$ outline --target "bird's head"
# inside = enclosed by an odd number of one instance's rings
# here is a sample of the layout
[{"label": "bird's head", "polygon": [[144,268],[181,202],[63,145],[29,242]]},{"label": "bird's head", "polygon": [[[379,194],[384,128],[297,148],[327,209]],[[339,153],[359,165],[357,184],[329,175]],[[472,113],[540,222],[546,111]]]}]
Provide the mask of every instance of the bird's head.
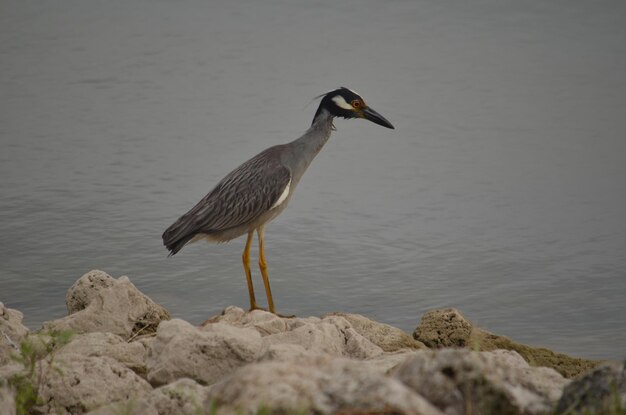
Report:
[{"label": "bird's head", "polygon": [[363,118],[387,128],[394,129],[395,127],[381,115],[366,104],[363,98],[355,92],[345,87],[342,87],[322,95],[322,99],[314,118],[314,122],[324,109],[334,117],[342,117],[346,119],[355,118]]}]

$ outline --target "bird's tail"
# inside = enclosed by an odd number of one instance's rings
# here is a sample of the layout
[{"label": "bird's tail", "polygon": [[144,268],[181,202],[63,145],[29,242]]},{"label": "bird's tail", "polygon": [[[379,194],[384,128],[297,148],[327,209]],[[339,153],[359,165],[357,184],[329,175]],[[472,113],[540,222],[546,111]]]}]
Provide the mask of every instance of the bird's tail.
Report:
[{"label": "bird's tail", "polygon": [[174,225],[173,225],[165,231],[162,236],[164,245],[170,252],[168,256],[173,256],[183,248],[195,235],[191,234],[184,235],[180,236],[178,232],[174,229],[172,229]]}]

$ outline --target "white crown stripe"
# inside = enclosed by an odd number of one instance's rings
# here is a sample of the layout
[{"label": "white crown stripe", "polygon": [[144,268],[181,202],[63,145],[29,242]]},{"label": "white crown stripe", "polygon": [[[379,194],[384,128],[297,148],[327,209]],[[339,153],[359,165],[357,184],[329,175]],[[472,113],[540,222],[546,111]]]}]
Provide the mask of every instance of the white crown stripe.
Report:
[{"label": "white crown stripe", "polygon": [[351,105],[345,100],[343,96],[339,95],[335,96],[331,99],[335,102],[335,104],[341,108],[348,110],[352,110],[353,109]]}]

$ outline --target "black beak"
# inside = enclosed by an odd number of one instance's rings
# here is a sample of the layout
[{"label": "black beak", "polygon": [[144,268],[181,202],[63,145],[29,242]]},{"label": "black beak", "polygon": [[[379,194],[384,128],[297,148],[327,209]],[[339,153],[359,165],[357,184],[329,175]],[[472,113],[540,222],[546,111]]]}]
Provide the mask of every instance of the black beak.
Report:
[{"label": "black beak", "polygon": [[363,118],[382,126],[387,128],[394,129],[396,128],[386,119],[380,114],[371,108],[367,107],[362,110]]}]

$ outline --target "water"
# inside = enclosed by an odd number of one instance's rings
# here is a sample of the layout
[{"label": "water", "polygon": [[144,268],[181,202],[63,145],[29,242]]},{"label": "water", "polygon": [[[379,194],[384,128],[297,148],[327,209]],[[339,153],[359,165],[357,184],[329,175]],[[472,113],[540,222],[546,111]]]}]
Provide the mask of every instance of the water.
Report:
[{"label": "water", "polygon": [[[226,173],[264,148],[298,137],[309,125],[317,103],[306,106],[314,96],[341,85],[355,89],[397,127],[393,132],[363,121],[337,121],[338,129],[302,180],[289,208],[267,228],[267,251],[272,287],[279,312],[313,316],[336,310],[360,313],[412,332],[425,310],[456,306],[478,325],[516,340],[590,358],[626,358],[626,138],[626,3],[618,1],[438,2],[434,1],[354,2],[231,2],[79,1],[65,0],[53,2],[4,1],[0,7],[0,301],[25,313],[25,323],[32,328],[65,314],[64,293],[87,270],[102,269],[114,276],[127,275],[140,289],[179,317],[198,323],[231,304],[247,307],[247,292],[240,262],[243,239],[220,245],[195,244],[169,259],[159,237],[164,229],[192,206]],[[265,298],[256,267],[257,297]]]}]

